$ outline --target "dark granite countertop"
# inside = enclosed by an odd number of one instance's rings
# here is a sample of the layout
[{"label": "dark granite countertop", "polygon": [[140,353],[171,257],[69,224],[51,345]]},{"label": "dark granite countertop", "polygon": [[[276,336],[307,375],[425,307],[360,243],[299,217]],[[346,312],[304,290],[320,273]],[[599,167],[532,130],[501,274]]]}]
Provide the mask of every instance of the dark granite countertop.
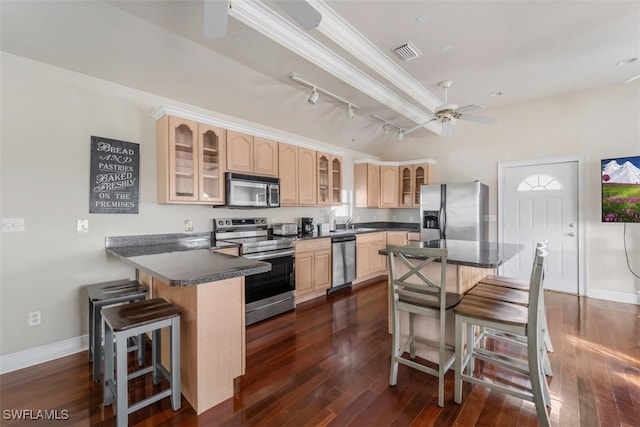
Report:
[{"label": "dark granite countertop", "polygon": [[[523,249],[523,245],[513,244],[502,244],[494,242],[482,242],[445,239],[441,240],[432,240],[413,243],[408,246],[428,248],[448,248],[448,256],[447,263],[482,268],[496,268],[515,256]],[[387,255],[386,249],[382,249],[378,252],[383,255]]]},{"label": "dark granite countertop", "polygon": [[195,233],[193,234],[173,234],[107,237],[105,246],[108,253],[172,286],[189,286],[218,281],[235,277],[257,274],[271,270],[271,263],[214,252],[214,249],[238,246],[232,243],[220,242],[212,248],[210,233]]},{"label": "dark granite countertop", "polygon": [[354,228],[348,229],[342,228],[338,228],[334,231],[324,232],[316,232],[312,234],[302,234],[298,235],[297,239],[307,239],[322,238],[352,234],[361,234],[379,232],[399,231],[412,232],[419,232],[419,224],[407,223],[379,222],[367,223],[354,224]]}]

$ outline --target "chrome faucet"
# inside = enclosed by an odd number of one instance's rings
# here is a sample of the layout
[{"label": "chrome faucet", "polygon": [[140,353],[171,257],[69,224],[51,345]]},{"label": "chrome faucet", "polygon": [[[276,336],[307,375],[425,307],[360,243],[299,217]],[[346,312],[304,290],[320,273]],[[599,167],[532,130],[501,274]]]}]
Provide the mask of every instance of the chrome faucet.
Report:
[{"label": "chrome faucet", "polygon": [[352,221],[353,223],[353,221],[351,217],[350,217],[346,219],[345,224],[345,229],[352,229],[353,227]]}]

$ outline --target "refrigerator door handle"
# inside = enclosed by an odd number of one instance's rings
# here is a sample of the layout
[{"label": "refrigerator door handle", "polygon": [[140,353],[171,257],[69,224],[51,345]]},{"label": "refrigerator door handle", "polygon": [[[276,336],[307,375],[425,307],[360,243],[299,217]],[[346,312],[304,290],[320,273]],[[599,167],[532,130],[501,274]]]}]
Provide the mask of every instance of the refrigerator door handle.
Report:
[{"label": "refrigerator door handle", "polygon": [[440,210],[439,214],[440,218],[439,224],[440,230],[440,235],[441,239],[446,239],[446,184],[441,185],[441,197]]}]

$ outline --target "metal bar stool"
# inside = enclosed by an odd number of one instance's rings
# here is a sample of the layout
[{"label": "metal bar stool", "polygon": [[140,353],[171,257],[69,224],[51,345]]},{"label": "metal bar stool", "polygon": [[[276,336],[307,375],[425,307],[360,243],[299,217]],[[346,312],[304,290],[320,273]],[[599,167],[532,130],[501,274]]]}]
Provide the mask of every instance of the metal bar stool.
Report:
[{"label": "metal bar stool", "polygon": [[[86,286],[89,304],[89,349],[88,354],[90,363],[93,363],[93,381],[99,381],[101,372],[102,324],[101,308],[116,304],[139,301],[146,299],[147,293],[147,287],[134,280],[125,279],[100,283],[92,285]],[[144,354],[141,336],[137,338],[137,345],[130,348],[131,351],[137,349],[138,353],[138,362],[141,366],[144,362]]]},{"label": "metal bar stool", "polygon": [[[105,331],[105,343],[112,343],[115,337],[115,353],[116,363],[114,376],[114,345],[105,345],[105,365],[103,402],[106,407],[110,405],[116,400],[116,410],[117,426],[128,426],[128,415],[131,413],[167,397],[171,397],[171,404],[174,411],[181,408],[180,375],[180,320],[181,308],[161,298],[155,298],[122,305],[109,307],[102,309]],[[152,332],[152,365],[129,373],[127,367],[127,343],[128,339],[148,332]],[[169,388],[130,405],[128,397],[128,380],[152,372],[153,384],[160,384],[160,373],[169,381]],[[170,327],[170,341],[169,345],[170,361],[170,373],[161,364],[160,356],[161,342],[161,328]]]}]

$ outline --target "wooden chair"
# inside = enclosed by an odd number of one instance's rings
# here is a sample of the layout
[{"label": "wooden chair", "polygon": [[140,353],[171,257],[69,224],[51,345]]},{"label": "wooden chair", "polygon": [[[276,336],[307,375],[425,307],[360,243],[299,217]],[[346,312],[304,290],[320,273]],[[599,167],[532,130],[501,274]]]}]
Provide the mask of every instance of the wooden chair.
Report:
[{"label": "wooden chair", "polygon": [[[480,280],[476,285],[467,292],[467,294],[486,297],[512,303],[528,305],[528,292],[531,278],[527,280],[507,276],[493,275],[489,275]],[[553,352],[553,347],[548,328],[543,298],[539,308],[542,316],[541,321],[543,332],[543,340],[545,348],[548,352]],[[545,375],[553,376],[551,365],[547,355],[545,353],[544,364]],[[546,249],[547,245],[547,241],[545,240],[537,243],[536,248]],[[527,343],[521,336],[520,339],[515,339],[515,342]],[[498,334],[495,338],[502,338]]]},{"label": "wooden chair", "polygon": [[[455,383],[454,399],[456,403],[462,403],[462,381],[485,386],[494,390],[534,402],[539,421],[542,426],[549,426],[550,422],[546,407],[550,405],[547,382],[543,370],[543,341],[542,319],[539,307],[543,298],[542,283],[544,261],[547,254],[544,249],[537,249],[528,293],[529,297],[528,306],[524,306],[467,294],[454,309],[455,315],[456,340]],[[524,360],[508,356],[503,353],[491,351],[480,344],[475,334],[475,326],[526,337],[527,356]],[[474,362],[478,359],[506,370],[528,375],[531,385],[530,390],[524,390],[520,387],[514,387],[510,384],[502,384],[496,380],[490,380],[480,375],[474,375]],[[463,325],[466,325],[466,350],[465,347]]]},{"label": "wooden chair", "polygon": [[[392,333],[392,346],[390,380],[390,386],[397,384],[398,365],[402,364],[438,377],[438,406],[444,407],[444,376],[454,363],[455,355],[452,345],[446,343],[446,312],[452,308],[461,300],[462,295],[446,292],[446,266],[448,253],[447,249],[387,245],[390,274],[390,286]],[[415,316],[426,316],[437,319],[439,326],[438,341],[415,335]],[[437,369],[417,362],[416,357],[416,343],[423,344],[438,350]],[[400,312],[408,312],[409,332],[408,339],[401,346]],[[439,277],[431,278],[425,274],[425,266],[439,263],[437,270]],[[399,265],[403,265],[409,270],[401,275],[398,270]],[[403,357],[408,345],[409,359]]]}]

